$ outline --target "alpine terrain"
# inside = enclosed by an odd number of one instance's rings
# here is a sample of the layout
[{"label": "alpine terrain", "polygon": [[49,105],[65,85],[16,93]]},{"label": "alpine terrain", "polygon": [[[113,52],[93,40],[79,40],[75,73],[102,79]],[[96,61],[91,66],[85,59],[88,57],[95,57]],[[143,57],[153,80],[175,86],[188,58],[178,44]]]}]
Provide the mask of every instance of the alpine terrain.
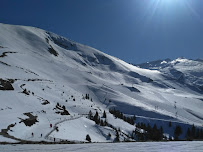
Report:
[{"label": "alpine terrain", "polygon": [[[203,121],[203,60],[192,60],[181,58],[174,60],[166,60],[147,63],[134,66],[112,56],[106,54],[98,50],[85,45],[80,44],[50,32],[38,28],[3,24],[0,24],[0,142],[25,142],[29,141],[62,142],[104,142],[127,141],[150,140],[166,140],[195,138],[200,138],[202,133]],[[196,130],[195,137],[191,135]]]}]

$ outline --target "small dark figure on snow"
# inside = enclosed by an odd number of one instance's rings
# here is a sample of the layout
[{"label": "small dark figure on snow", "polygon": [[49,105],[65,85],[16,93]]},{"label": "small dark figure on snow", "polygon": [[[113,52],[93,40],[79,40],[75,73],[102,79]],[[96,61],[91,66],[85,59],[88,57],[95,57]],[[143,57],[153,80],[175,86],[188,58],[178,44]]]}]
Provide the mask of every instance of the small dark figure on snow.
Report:
[{"label": "small dark figure on snow", "polygon": [[34,134],[32,131],[32,136],[33,138]]},{"label": "small dark figure on snow", "polygon": [[41,136],[42,138],[42,133]]},{"label": "small dark figure on snow", "polygon": [[50,124],[50,128],[52,128],[52,124]]}]

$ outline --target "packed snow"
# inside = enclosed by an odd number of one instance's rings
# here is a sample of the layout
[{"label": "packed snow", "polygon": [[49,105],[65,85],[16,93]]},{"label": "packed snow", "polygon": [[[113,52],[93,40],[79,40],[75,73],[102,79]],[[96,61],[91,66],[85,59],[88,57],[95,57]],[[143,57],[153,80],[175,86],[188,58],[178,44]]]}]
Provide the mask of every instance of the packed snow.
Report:
[{"label": "packed snow", "polygon": [[113,152],[113,151],[118,152],[124,152],[122,151],[129,152],[135,151],[144,152],[164,152],[162,151],[173,152],[175,151],[180,152],[202,152],[203,150],[203,142],[201,141],[195,141],[191,142],[146,142],[126,143],[114,143],[84,144],[72,144],[62,145],[64,144],[56,145],[0,145],[0,150],[4,152],[8,152],[12,151],[12,152],[16,151],[27,152],[27,151],[32,152],[48,152],[46,151],[53,152],[62,152],[66,151],[77,152],[102,152],[106,151]]}]

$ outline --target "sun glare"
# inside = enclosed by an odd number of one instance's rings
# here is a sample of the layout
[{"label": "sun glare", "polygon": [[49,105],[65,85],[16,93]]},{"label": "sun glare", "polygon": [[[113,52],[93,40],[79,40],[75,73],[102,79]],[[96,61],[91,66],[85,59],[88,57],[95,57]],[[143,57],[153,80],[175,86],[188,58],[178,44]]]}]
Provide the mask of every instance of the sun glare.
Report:
[{"label": "sun glare", "polygon": [[182,11],[187,12],[196,17],[200,18],[198,12],[193,8],[194,6],[192,2],[192,0],[149,0],[146,7],[147,11],[150,15],[151,17],[155,15],[156,13],[161,14],[167,14],[174,13],[178,12],[178,13]]}]

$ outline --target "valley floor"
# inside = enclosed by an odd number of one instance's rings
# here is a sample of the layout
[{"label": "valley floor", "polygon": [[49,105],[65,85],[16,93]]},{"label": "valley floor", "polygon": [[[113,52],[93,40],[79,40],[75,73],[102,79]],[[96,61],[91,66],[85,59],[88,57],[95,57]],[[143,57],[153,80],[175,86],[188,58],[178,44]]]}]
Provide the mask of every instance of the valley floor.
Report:
[{"label": "valley floor", "polygon": [[87,152],[85,151],[92,152],[96,152],[94,151],[101,152],[106,151],[113,152],[111,151],[121,152],[126,151],[124,152],[143,151],[148,151],[155,152],[159,151],[161,152],[163,151],[172,152],[176,151],[181,152],[194,152],[192,151],[198,152],[202,152],[203,150],[203,141],[181,141],[177,142],[143,142],[123,143],[104,143],[84,144],[69,144],[43,145],[36,145],[38,144],[30,145],[20,145],[16,144],[10,145],[0,145],[0,151],[5,152],[13,152],[18,151],[25,152],[29,151],[30,152],[39,152],[37,151],[44,152],[48,151],[51,152],[62,152],[66,151],[77,152]]}]

